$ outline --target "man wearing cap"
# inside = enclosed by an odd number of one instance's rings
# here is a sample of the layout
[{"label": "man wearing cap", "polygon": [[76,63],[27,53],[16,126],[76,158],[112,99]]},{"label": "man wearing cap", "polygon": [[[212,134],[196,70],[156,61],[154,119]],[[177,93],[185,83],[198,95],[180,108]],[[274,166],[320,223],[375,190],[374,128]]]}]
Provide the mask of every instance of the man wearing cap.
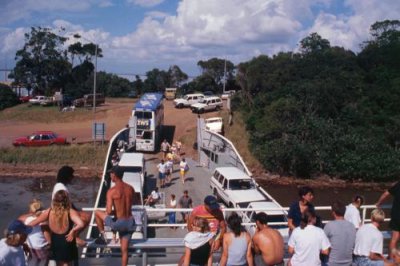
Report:
[{"label": "man wearing cap", "polygon": [[0,240],[0,265],[12,265],[25,266],[26,264],[25,258],[24,251],[29,252],[29,248],[23,243],[26,241],[27,236],[32,230],[32,228],[27,226],[22,222],[18,220],[15,220],[10,223],[6,232],[5,238]]},{"label": "man wearing cap", "polygon": [[117,231],[119,233],[122,258],[122,265],[127,265],[128,261],[128,251],[129,241],[135,229],[135,221],[131,211],[131,207],[133,203],[134,194],[135,192],[133,187],[122,181],[123,171],[120,167],[115,166],[110,170],[111,180],[116,185],[108,190],[106,198],[106,211],[95,210],[96,223],[100,232],[100,236],[96,241],[97,244],[106,244],[104,225],[110,227],[113,231]]},{"label": "man wearing cap", "polygon": [[187,224],[188,230],[191,231],[194,229],[192,227],[195,217],[200,217],[204,218],[208,221],[211,232],[215,233],[216,237],[212,248],[213,252],[217,250],[221,247],[223,234],[226,232],[226,224],[224,219],[223,214],[217,201],[215,197],[211,195],[207,195],[204,200],[204,204],[198,206],[193,209],[189,217]]}]

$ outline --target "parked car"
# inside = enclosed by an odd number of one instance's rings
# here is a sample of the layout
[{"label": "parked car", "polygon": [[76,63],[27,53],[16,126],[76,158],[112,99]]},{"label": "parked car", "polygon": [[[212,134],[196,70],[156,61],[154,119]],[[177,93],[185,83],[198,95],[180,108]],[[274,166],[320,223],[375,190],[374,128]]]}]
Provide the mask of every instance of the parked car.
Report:
[{"label": "parked car", "polygon": [[219,134],[223,134],[224,132],[223,121],[222,117],[210,117],[212,118],[205,119],[205,126],[206,130],[208,130]]},{"label": "parked car", "polygon": [[[73,101],[73,105],[76,107],[91,106],[93,106],[93,94],[86,94],[81,98],[77,99]],[[96,103],[96,106],[100,105],[105,103],[105,99],[104,95],[100,93],[96,93],[95,99]]]},{"label": "parked car", "polygon": [[208,97],[213,96],[215,96],[215,93],[212,91],[205,91],[203,92],[204,96]]},{"label": "parked car", "polygon": [[191,105],[191,109],[193,113],[203,113],[207,111],[213,111],[221,109],[223,107],[223,103],[220,97],[214,96],[210,96],[212,97],[207,97],[197,103]]},{"label": "parked car", "polygon": [[33,105],[40,105],[40,103],[46,99],[46,96],[39,95],[37,96],[36,96],[29,100],[29,103]]},{"label": "parked car", "polygon": [[204,99],[205,96],[203,94],[199,93],[196,93],[192,94],[188,94],[186,95],[182,98],[175,99],[174,102],[175,107],[178,108],[188,107],[195,103],[199,102],[200,100]]},{"label": "parked car", "polygon": [[26,137],[20,137],[14,140],[13,143],[14,146],[24,146],[28,147],[33,146],[39,146],[58,145],[62,145],[67,144],[67,141],[65,137],[58,136],[57,134],[52,131],[38,131]]},{"label": "parked car", "polygon": [[54,97],[45,97],[45,100],[44,98],[41,102],[40,100],[40,105],[43,106],[51,106],[56,105],[56,101],[55,101]]},{"label": "parked car", "polygon": [[214,195],[220,200],[224,202],[228,207],[246,208],[250,202],[259,201],[264,201],[267,199],[258,189],[256,184],[253,179],[240,169],[236,167],[219,167],[215,169],[210,181],[210,186]]},{"label": "parked car", "polygon": [[230,90],[232,91],[226,91],[221,95],[221,99],[223,100],[227,100],[228,98],[235,94],[236,91],[234,90]]},{"label": "parked car", "polygon": [[29,100],[33,98],[32,96],[28,95],[24,96],[19,97],[20,102],[23,103],[29,102]]}]

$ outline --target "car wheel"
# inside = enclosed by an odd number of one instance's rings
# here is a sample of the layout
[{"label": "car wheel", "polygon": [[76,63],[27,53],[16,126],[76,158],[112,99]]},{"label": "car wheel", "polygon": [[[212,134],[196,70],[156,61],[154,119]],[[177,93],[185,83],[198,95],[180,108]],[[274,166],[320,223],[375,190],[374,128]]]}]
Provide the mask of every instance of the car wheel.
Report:
[{"label": "car wheel", "polygon": [[204,109],[200,109],[198,113],[201,114],[205,113],[204,112]]},{"label": "car wheel", "polygon": [[179,104],[176,106],[180,109],[183,108],[183,104]]}]

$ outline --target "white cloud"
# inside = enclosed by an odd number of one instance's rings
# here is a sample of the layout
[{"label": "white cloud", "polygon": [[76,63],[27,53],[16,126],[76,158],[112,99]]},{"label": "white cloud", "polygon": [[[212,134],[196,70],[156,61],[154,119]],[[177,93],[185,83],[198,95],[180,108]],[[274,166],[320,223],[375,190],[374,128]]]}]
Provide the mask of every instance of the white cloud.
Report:
[{"label": "white cloud", "polygon": [[[67,35],[77,33],[100,45],[104,55],[100,62],[100,68],[111,71],[122,68],[131,70],[138,67],[150,69],[154,67],[162,68],[174,64],[190,67],[193,73],[197,68],[196,63],[200,60],[206,60],[212,57],[226,58],[236,63],[246,61],[261,54],[272,55],[282,51],[295,51],[299,41],[312,32],[318,32],[322,37],[327,39],[334,45],[357,51],[360,43],[368,38],[370,25],[377,21],[387,19],[397,19],[400,12],[400,1],[382,0],[363,0],[363,6],[356,0],[344,0],[339,6],[335,0],[222,0],[214,1],[180,0],[174,16],[158,10],[147,11],[143,20],[135,26],[135,30],[125,35],[114,36],[100,28],[91,29],[60,19],[53,22],[52,27],[65,27]],[[98,1],[94,0],[56,0],[45,10],[65,10],[74,3],[83,2],[72,8],[85,10],[92,5],[110,4],[111,0]],[[11,50],[13,46],[22,41],[21,29],[4,34],[4,27],[0,33],[0,45],[2,52]],[[126,0],[132,4],[149,6],[160,4],[162,0]],[[38,3],[38,7],[42,8],[46,0],[20,0],[25,3],[29,3],[31,7],[25,10],[32,10],[32,2]],[[5,5],[13,5],[14,1],[10,1]],[[0,10],[0,15],[5,13]]]},{"label": "white cloud", "polygon": [[15,51],[21,49],[23,46],[25,42],[25,36],[24,36],[28,31],[28,29],[24,28],[17,28],[12,32],[6,35],[3,40],[1,52],[4,54],[8,54],[8,55],[12,54],[13,56],[15,55]]},{"label": "white cloud", "polygon": [[127,0],[128,3],[131,3],[139,6],[146,7],[153,7],[158,5],[165,1],[163,0]]}]

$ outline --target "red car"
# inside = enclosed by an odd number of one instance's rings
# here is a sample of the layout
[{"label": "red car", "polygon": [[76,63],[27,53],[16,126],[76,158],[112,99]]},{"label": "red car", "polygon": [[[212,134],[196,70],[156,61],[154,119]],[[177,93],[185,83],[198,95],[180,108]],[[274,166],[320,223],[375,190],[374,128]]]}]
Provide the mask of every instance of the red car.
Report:
[{"label": "red car", "polygon": [[26,96],[21,96],[19,99],[21,103],[25,103],[30,101],[29,100],[33,98],[32,96],[28,95]]},{"label": "red car", "polygon": [[58,135],[51,131],[38,131],[26,137],[22,137],[18,138],[13,141],[13,145],[17,147],[20,146],[27,146],[25,147],[34,146],[46,146],[55,144],[58,145],[62,145],[67,144],[66,138],[58,136]]}]

